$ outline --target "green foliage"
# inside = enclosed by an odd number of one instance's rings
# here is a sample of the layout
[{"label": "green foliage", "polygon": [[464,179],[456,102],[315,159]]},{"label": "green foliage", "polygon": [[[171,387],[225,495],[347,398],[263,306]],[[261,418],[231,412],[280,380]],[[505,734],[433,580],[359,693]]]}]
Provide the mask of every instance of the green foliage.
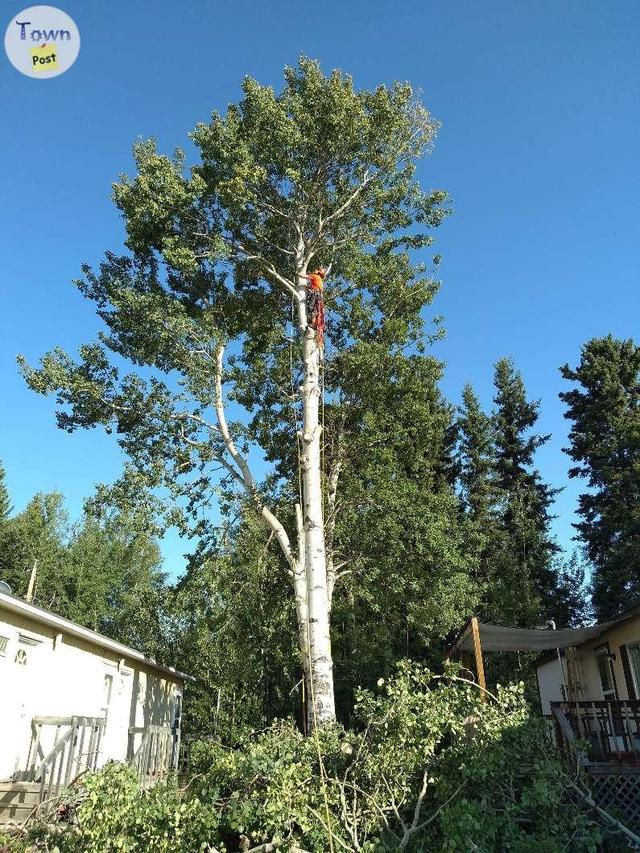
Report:
[{"label": "green foliage", "polygon": [[158,853],[191,853],[207,847],[200,842],[215,836],[218,826],[218,817],[215,810],[202,804],[197,797],[181,797],[173,783],[160,783],[147,792],[141,792],[135,773],[128,766],[111,763],[98,773],[88,775],[83,781],[80,793],[67,798],[73,810],[73,824],[61,823],[53,827],[35,826],[31,829],[28,850],[46,850],[59,853],[147,853],[152,850]]},{"label": "green foliage", "polygon": [[559,395],[568,407],[565,416],[571,423],[567,453],[576,464],[569,470],[569,476],[586,478],[588,489],[579,496],[578,513],[581,519],[576,527],[594,569],[592,587],[594,609],[601,621],[613,617],[640,596],[640,348],[631,340],[617,340],[610,335],[603,338],[594,338],[583,346],[579,365],[573,370],[567,364],[561,368],[562,377],[577,386]]},{"label": "green foliage", "polygon": [[495,434],[496,460],[496,479],[499,492],[501,544],[498,559],[499,567],[492,592],[494,604],[508,624],[534,625],[542,619],[553,617],[553,601],[557,580],[552,561],[558,549],[550,533],[551,514],[550,510],[556,491],[543,482],[538,471],[533,468],[535,452],[550,439],[533,431],[539,416],[539,402],[528,401],[522,378],[509,359],[501,359],[496,366],[494,380],[496,391],[493,419]]},{"label": "green foliage", "polygon": [[70,525],[62,497],[59,493],[37,494],[21,512],[0,522],[0,578],[8,582],[16,596],[26,596],[31,573],[35,566],[34,603],[153,655],[161,655],[162,635],[161,626],[165,577],[160,568],[161,559],[158,546],[150,532],[151,526],[139,515],[126,517],[111,510],[98,513],[89,506],[78,524]]},{"label": "green foliage", "polygon": [[10,498],[7,486],[5,481],[6,473],[2,463],[0,463],[0,525],[8,519],[13,509]]},{"label": "green foliage", "polygon": [[251,513],[226,544],[225,552],[192,561],[186,573],[169,596],[164,628],[168,638],[167,654],[173,664],[197,678],[187,691],[184,712],[184,732],[189,738],[196,734],[214,735],[228,743],[234,743],[241,730],[248,727],[263,728],[276,716],[295,714],[300,705],[300,696],[295,687],[301,676],[297,646],[295,613],[286,575],[280,565],[281,555],[275,542],[265,544],[263,528]]},{"label": "green foliage", "polygon": [[474,557],[465,551],[467,523],[459,514],[457,498],[449,481],[451,464],[449,455],[452,412],[438,388],[443,366],[430,355],[389,352],[385,346],[373,344],[361,345],[337,356],[341,380],[341,400],[327,408],[327,466],[330,473],[338,456],[341,464],[335,530],[331,541],[334,563],[340,566],[333,599],[332,618],[336,692],[343,722],[349,720],[356,686],[371,686],[379,676],[387,677],[398,659],[405,656],[437,658],[443,639],[463,621],[478,601],[473,583]]},{"label": "green foliage", "polygon": [[162,572],[160,550],[144,519],[140,517],[127,517],[112,511],[97,515],[88,511],[80,524],[74,530],[68,545],[66,561],[66,582],[71,603],[66,615],[101,632],[152,656],[164,658],[162,616],[166,591],[164,584],[166,575]]},{"label": "green foliage", "polygon": [[548,741],[541,721],[530,716],[519,685],[501,689],[484,703],[475,685],[456,679],[455,670],[439,678],[420,666],[403,663],[390,681],[358,694],[355,728],[329,727],[306,739],[291,722],[275,721],[267,731],[244,735],[233,748],[216,743],[197,743],[191,750],[191,782],[181,796],[169,785],[141,794],[130,770],[113,765],[84,780],[71,827],[65,831],[33,829],[31,843],[57,845],[60,853],[110,853],[117,850],[195,851],[206,848],[232,852],[268,842],[285,851],[297,847],[315,853],[327,853],[331,831],[334,849],[367,853],[402,850],[448,852],[475,849],[526,853],[595,850],[601,833],[570,795],[571,776]]},{"label": "green foliage", "polygon": [[463,388],[462,403],[457,421],[459,440],[460,469],[459,480],[465,509],[472,521],[480,526],[495,521],[495,513],[498,494],[495,447],[492,420],[482,409],[480,402],[472,387],[468,384]]},{"label": "green foliage", "polygon": [[26,596],[31,573],[35,565],[37,572],[36,594],[34,600],[44,607],[66,609],[70,603],[64,581],[65,544],[69,535],[69,521],[63,505],[63,497],[60,493],[38,494],[31,499],[23,511],[4,522],[0,528],[0,577],[9,583],[14,593],[19,596]]}]

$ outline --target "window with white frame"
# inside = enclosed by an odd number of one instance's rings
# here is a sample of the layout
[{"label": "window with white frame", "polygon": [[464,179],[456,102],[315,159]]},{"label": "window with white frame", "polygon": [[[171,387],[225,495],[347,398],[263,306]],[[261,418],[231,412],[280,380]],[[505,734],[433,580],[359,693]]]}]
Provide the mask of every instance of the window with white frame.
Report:
[{"label": "window with white frame", "polygon": [[635,689],[636,696],[640,697],[640,642],[627,647],[632,677]]},{"label": "window with white frame", "polygon": [[608,645],[595,649],[596,662],[600,679],[603,699],[609,701],[613,701],[617,698],[616,693],[612,662],[611,656]]}]

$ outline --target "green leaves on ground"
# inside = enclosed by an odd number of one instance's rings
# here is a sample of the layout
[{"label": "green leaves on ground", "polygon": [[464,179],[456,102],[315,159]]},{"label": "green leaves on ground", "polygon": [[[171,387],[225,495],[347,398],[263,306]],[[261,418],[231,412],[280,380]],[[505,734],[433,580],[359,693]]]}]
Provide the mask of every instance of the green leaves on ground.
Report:
[{"label": "green leaves on ground", "polygon": [[65,832],[32,828],[31,842],[57,844],[61,853],[97,853],[204,850],[235,851],[269,843],[284,851],[298,848],[315,853],[325,853],[329,849],[367,853],[404,850],[455,853],[464,850],[509,850],[515,853],[579,853],[594,849],[602,833],[571,794],[572,776],[548,740],[541,721],[530,716],[518,685],[498,690],[496,697],[483,702],[476,686],[447,677],[434,677],[427,669],[404,662],[390,681],[358,695],[354,729],[331,726],[306,739],[290,722],[276,721],[264,732],[244,734],[233,749],[214,742],[194,744],[191,749],[191,779],[182,795],[163,785],[142,794],[128,769],[110,765],[83,783],[73,824]]}]

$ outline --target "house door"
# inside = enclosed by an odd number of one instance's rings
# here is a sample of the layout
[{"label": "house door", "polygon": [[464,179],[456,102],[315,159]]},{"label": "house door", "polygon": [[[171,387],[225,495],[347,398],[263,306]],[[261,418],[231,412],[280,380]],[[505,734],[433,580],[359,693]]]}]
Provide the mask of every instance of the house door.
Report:
[{"label": "house door", "polygon": [[620,752],[625,750],[625,743],[623,722],[620,716],[619,710],[616,706],[617,694],[612,658],[608,644],[595,649],[596,662],[598,670],[603,700],[610,704],[604,712],[602,720],[603,728],[601,735],[602,743],[605,753],[612,752]]},{"label": "house door", "polygon": [[131,678],[126,672],[118,672],[115,667],[108,667],[104,673],[103,680],[103,704],[100,712],[105,721],[105,725],[100,752],[99,762],[100,766],[110,760],[125,761],[127,756],[129,700]]},{"label": "house door", "polygon": [[44,708],[40,705],[40,698],[42,693],[43,675],[41,663],[43,645],[40,640],[21,633],[17,641],[10,650],[8,662],[10,689],[7,693],[13,700],[14,712],[10,715],[11,723],[10,742],[13,753],[13,766],[12,771],[20,775],[27,770],[27,763],[31,746],[33,717],[43,713]]}]

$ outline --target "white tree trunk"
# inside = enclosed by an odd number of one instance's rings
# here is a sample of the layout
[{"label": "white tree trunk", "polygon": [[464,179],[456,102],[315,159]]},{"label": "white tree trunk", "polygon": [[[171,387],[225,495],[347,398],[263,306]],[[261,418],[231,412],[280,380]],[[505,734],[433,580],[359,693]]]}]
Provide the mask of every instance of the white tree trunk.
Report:
[{"label": "white tree trunk", "polygon": [[297,563],[293,570],[293,580],[297,622],[298,628],[298,641],[300,650],[303,673],[304,690],[302,695],[304,699],[303,712],[306,716],[307,731],[309,731],[309,716],[306,711],[309,707],[310,661],[308,595],[305,566],[305,552],[304,545],[305,539],[302,508],[299,503],[295,506],[298,543],[298,556]]},{"label": "white tree trunk", "polygon": [[302,388],[303,414],[301,453],[303,484],[304,561],[307,593],[310,678],[308,701],[310,727],[315,728],[335,719],[335,709],[330,631],[321,477],[321,425],[319,421],[320,391],[320,348],[317,343],[315,331],[307,326],[306,296],[306,280],[299,274],[297,282],[299,295],[299,325],[303,340],[303,358],[304,376]]},{"label": "white tree trunk", "polygon": [[222,386],[224,347],[218,346],[215,361],[215,407],[218,424],[217,430],[223,439],[230,460],[221,455],[217,457],[222,466],[239,482],[278,540],[289,567],[293,582],[299,642],[304,679],[308,731],[335,719],[332,662],[329,627],[329,603],[322,500],[319,408],[320,396],[319,372],[320,368],[320,351],[313,331],[306,326],[305,279],[300,275],[299,281],[302,292],[299,302],[299,324],[303,335],[304,380],[302,392],[303,404],[303,433],[301,437],[301,466],[303,470],[303,507],[296,505],[298,548],[295,554],[284,526],[263,501],[246,459],[238,449],[231,435],[225,416]]}]

